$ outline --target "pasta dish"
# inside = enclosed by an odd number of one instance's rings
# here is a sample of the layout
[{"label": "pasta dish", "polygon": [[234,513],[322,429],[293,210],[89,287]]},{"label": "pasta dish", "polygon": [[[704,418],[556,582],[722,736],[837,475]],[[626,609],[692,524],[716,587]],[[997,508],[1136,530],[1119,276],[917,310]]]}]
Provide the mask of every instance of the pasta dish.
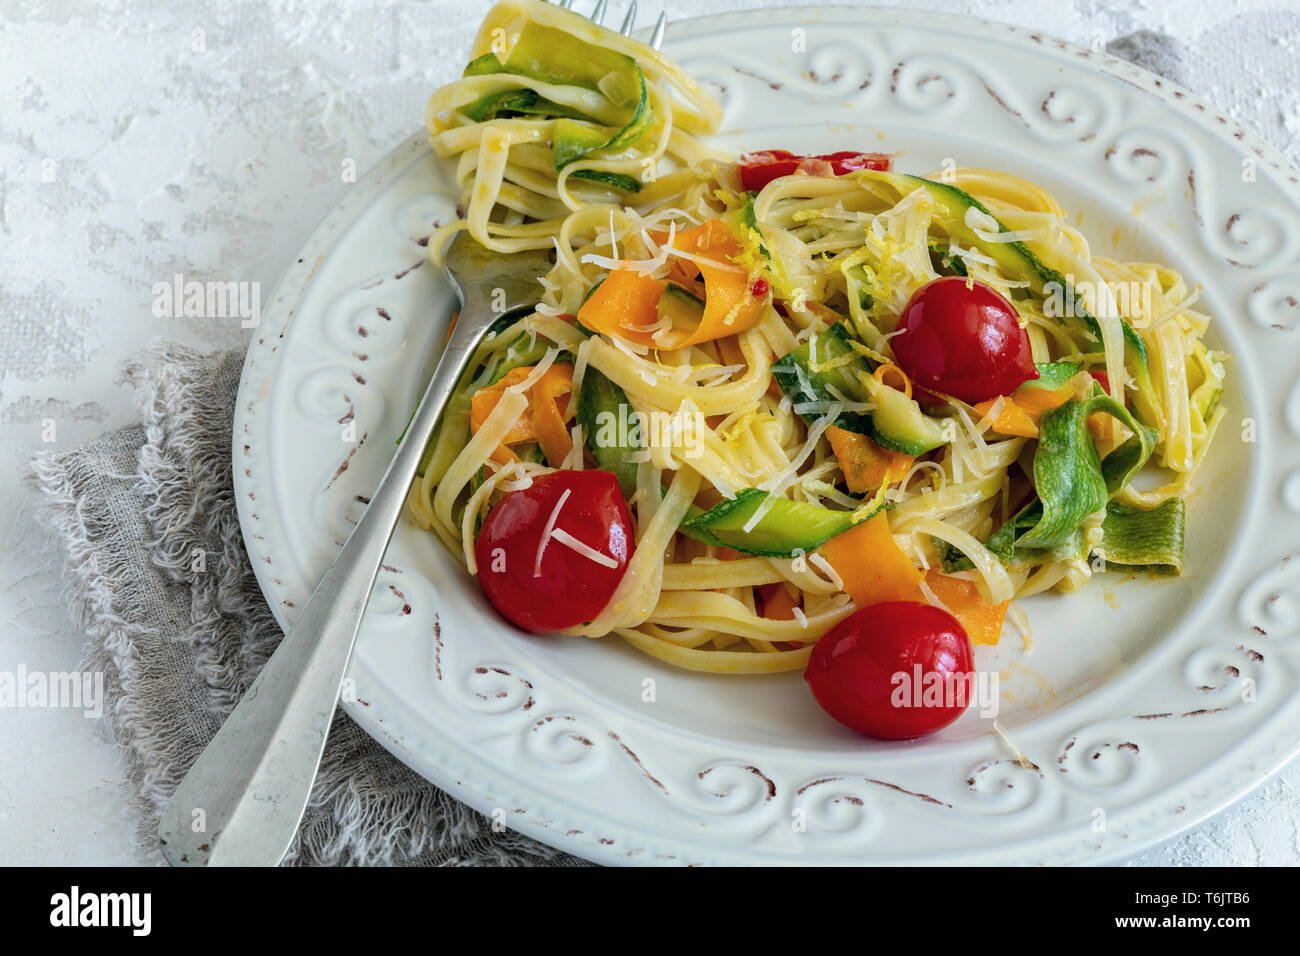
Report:
[{"label": "pasta dish", "polygon": [[896,157],[852,150],[810,157],[776,149],[736,156],[709,145],[723,118],[714,96],[661,53],[541,0],[504,0],[487,13],[462,77],[433,93],[426,120],[439,161],[454,164],[463,213],[428,242],[435,263],[459,232],[501,255],[546,248],[555,256],[535,312],[503,318],[482,341],[445,415],[408,500],[411,514],[458,555],[505,617],[531,632],[620,638],[656,658],[693,670],[735,674],[807,669],[823,636],[870,607],[908,601],[942,611],[976,645],[997,643],[1009,619],[1027,645],[1032,638],[1018,600],[1044,591],[1073,592],[1106,571],[1180,573],[1187,493],[1221,419],[1225,355],[1208,348],[1197,286],[1167,265],[1105,258],[1044,188],[1001,169],[899,170]]}]

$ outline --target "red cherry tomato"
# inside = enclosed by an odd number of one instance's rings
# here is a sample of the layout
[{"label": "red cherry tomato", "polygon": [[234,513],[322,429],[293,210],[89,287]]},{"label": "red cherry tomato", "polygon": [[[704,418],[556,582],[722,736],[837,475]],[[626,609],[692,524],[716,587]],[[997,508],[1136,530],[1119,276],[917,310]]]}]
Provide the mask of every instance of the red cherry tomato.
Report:
[{"label": "red cherry tomato", "polygon": [[865,735],[886,739],[910,739],[934,732],[957,720],[973,696],[973,650],[965,630],[955,618],[939,608],[918,602],[898,601],[869,605],[839,623],[815,644],[805,676],[817,701],[830,716]]},{"label": "red cherry tomato", "polygon": [[[607,604],[624,573],[635,549],[630,516],[615,475],[605,471],[556,471],[534,478],[530,487],[509,493],[491,510],[474,543],[477,572],[484,593],[501,614],[517,626],[535,633],[551,633],[592,620]],[[557,530],[604,555],[603,563],[579,552],[554,535]],[[548,538],[538,563],[538,556],[544,532]],[[546,528],[554,514],[554,524]]]},{"label": "red cherry tomato", "polygon": [[885,154],[844,151],[814,156],[800,156],[785,150],[766,150],[747,154],[741,157],[740,174],[743,188],[748,191],[760,190],[774,179],[793,174],[800,170],[812,175],[841,175],[860,169],[889,170],[892,158]]},{"label": "red cherry tomato", "polygon": [[830,162],[834,175],[841,175],[861,169],[868,169],[886,171],[891,167],[891,158],[888,154],[872,153],[863,153],[852,151],[841,151],[828,154],[823,154],[814,158]]},{"label": "red cherry tomato", "polygon": [[919,388],[947,394],[970,404],[1009,394],[1026,381],[1038,377],[1027,333],[1020,328],[1016,309],[992,288],[962,277],[945,277],[930,282],[914,293],[900,317],[899,333],[890,340],[897,363]]}]

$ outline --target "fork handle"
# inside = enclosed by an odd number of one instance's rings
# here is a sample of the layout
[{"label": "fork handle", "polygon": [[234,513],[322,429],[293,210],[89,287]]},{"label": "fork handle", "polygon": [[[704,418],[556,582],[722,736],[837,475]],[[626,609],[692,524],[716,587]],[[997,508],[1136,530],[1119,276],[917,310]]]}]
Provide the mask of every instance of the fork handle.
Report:
[{"label": "fork handle", "polygon": [[176,789],[161,817],[159,836],[164,857],[173,865],[268,866],[278,864],[291,845],[309,798],[360,623],[386,549],[398,521],[425,447],[483,332],[496,316],[479,314],[472,304],[459,318],[405,436],[356,527],[262,671]]}]

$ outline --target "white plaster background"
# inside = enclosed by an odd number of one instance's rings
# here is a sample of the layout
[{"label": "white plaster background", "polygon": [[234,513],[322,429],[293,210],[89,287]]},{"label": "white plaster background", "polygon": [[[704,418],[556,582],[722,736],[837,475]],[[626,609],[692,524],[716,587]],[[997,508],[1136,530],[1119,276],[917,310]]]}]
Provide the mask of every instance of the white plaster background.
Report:
[{"label": "white plaster background", "polygon": [[[128,391],[116,382],[119,363],[157,335],[205,348],[244,346],[250,334],[236,320],[154,319],[151,286],[181,271],[191,278],[259,281],[265,294],[313,226],[348,188],[340,173],[346,159],[363,171],[420,125],[428,92],[457,73],[487,0],[344,3],[289,0],[153,0],[138,2],[0,2],[0,671],[75,669],[83,640],[66,615],[53,545],[34,520],[35,497],[20,482],[27,458],[36,450],[72,446],[134,419]],[[1182,51],[1181,80],[1283,150],[1294,161],[1300,160],[1300,5],[1293,0],[929,0],[920,6],[1027,26],[1086,46],[1142,28],[1167,33]],[[0,864],[123,864],[136,862],[114,753],[95,723],[67,710],[0,710]],[[1219,817],[1132,861],[1145,865],[1300,864],[1300,764],[1295,764]],[[759,6],[792,5],[758,0],[642,1],[639,22],[649,25],[662,8],[673,18]],[[44,418],[57,423],[54,446],[40,440]]]}]

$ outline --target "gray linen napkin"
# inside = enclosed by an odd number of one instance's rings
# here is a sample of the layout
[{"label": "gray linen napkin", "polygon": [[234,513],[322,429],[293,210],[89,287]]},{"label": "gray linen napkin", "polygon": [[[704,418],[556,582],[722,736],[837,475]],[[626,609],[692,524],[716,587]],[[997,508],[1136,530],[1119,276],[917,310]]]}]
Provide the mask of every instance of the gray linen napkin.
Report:
[{"label": "gray linen napkin", "polygon": [[[46,453],[33,460],[33,478],[47,499],[43,518],[64,546],[72,612],[88,635],[82,670],[104,673],[107,723],[124,761],[127,785],[139,814],[139,848],[160,862],[155,828],[170,794],[260,670],[282,635],[259,589],[243,545],[232,488],[231,425],[243,355],[234,351],[205,355],[182,346],[158,342],[124,368],[123,379],[133,387],[141,421],[71,451]],[[297,864],[464,865],[572,865],[584,862],[511,831],[493,832],[490,821],[410,771],[341,712],[335,718],[306,817],[285,861]]]},{"label": "gray linen napkin", "polygon": [[[139,838],[142,850],[158,858],[155,828],[169,796],[274,649],[282,634],[260,592],[243,546],[232,492],[230,429],[243,354],[232,352],[204,355],[181,346],[159,342],[125,368],[124,380],[134,387],[142,424],[120,429],[71,452],[41,454],[33,463],[34,479],[47,498],[45,520],[64,546],[72,609],[89,638],[82,668],[105,673],[106,719],[124,760],[127,782],[140,815]],[[408,770],[341,712],[335,720],[306,817],[286,861],[298,864],[463,865],[581,865],[585,862],[513,832],[494,833],[486,819]],[[1182,80],[1185,51],[1167,35],[1142,31],[1113,40],[1106,50],[1177,81]],[[195,548],[206,551],[205,571],[191,572]]]}]

